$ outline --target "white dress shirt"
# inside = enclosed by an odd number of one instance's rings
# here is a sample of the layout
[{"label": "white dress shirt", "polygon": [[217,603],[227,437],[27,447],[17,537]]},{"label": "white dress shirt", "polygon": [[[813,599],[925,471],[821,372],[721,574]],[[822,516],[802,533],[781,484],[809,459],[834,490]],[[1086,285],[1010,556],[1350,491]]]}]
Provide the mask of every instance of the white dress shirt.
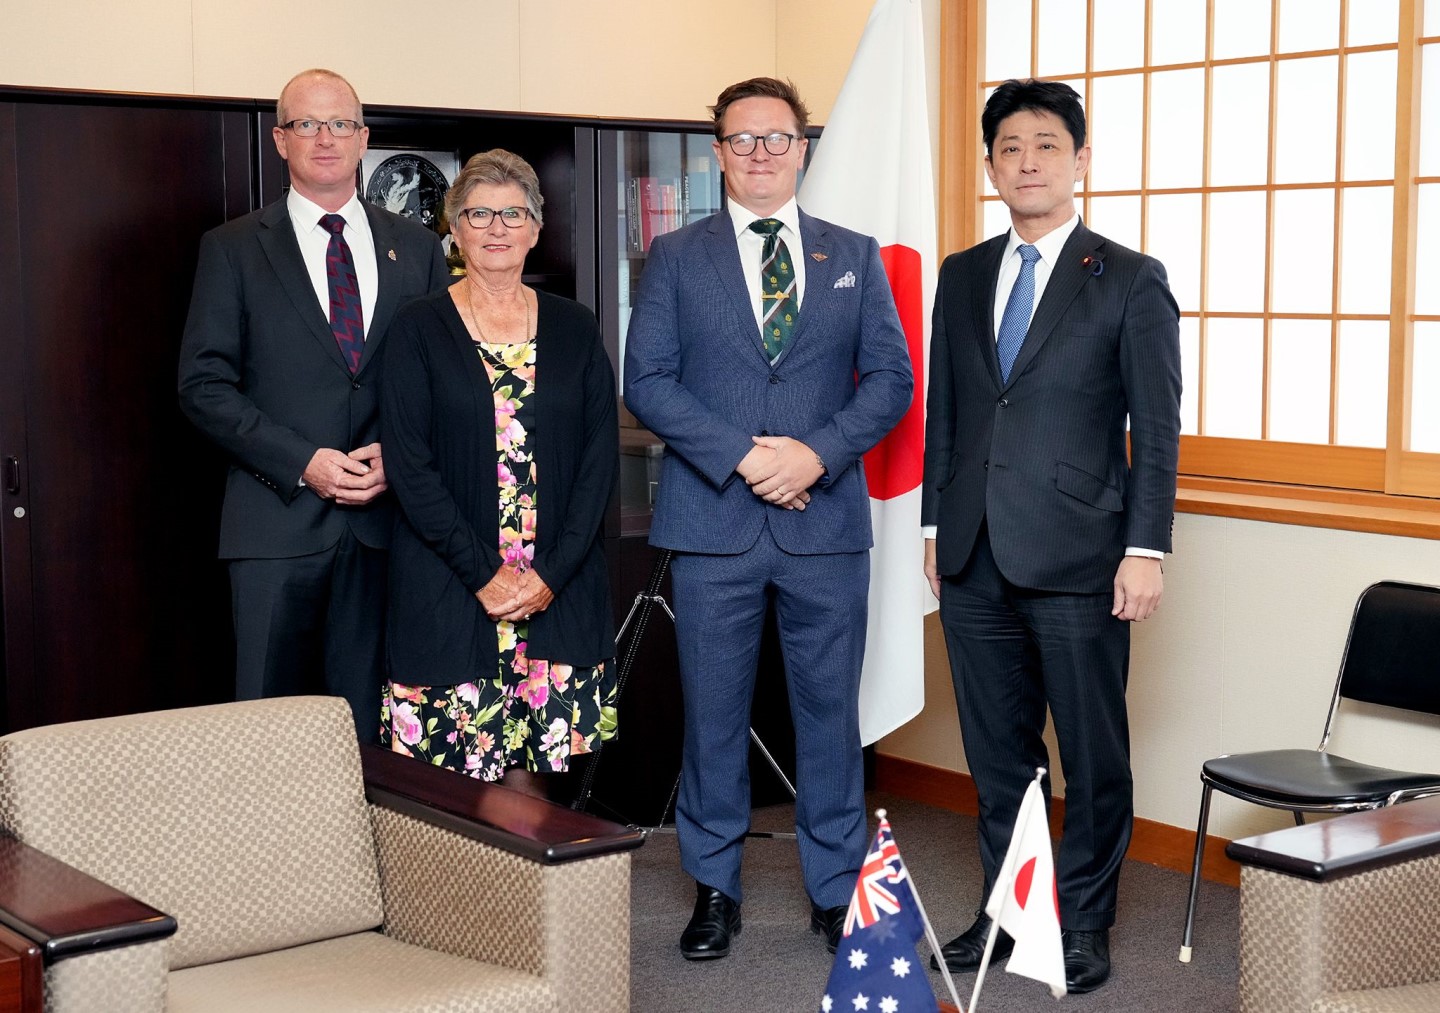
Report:
[{"label": "white dress shirt", "polygon": [[[328,321],[330,313],[330,300],[326,264],[326,255],[330,238],[329,231],[320,226],[320,219],[328,212],[292,188],[287,193],[287,209],[305,265],[321,308]],[[378,272],[374,242],[367,215],[357,193],[337,212],[345,219],[344,238],[351,251],[361,298],[364,328],[367,338],[378,294]]]},{"label": "white dress shirt", "polygon": [[751,223],[766,218],[781,220],[782,227],[776,235],[785,242],[790,255],[796,282],[796,304],[799,308],[803,303],[806,273],[799,224],[799,213],[796,201],[793,197],[772,215],[758,215],[733,200],[728,200],[728,207],[736,237],[743,273],[755,318],[757,334],[763,320],[760,274],[765,236],[750,229]]}]

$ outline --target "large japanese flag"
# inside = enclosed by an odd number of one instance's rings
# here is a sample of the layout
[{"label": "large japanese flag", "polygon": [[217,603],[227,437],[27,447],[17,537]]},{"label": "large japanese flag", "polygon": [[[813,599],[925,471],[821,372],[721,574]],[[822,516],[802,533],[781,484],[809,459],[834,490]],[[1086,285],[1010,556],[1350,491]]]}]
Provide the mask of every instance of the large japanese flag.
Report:
[{"label": "large japanese flag", "polygon": [[936,270],[937,243],[921,0],[877,0],[798,196],[800,205],[810,214],[876,238],[905,331],[916,382],[913,403],[895,430],[865,456],[875,537],[869,598],[869,624],[860,695],[860,728],[864,744],[872,743],[917,715],[923,707],[923,616],[932,602],[923,578],[923,544],[920,533],[920,492],[924,419],[924,375]]}]

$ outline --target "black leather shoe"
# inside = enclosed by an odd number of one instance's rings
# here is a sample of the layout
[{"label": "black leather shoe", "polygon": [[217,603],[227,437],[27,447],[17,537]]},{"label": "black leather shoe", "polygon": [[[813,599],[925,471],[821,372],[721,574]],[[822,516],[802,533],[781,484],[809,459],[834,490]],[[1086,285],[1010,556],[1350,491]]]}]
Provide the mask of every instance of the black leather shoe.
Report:
[{"label": "black leather shoe", "polygon": [[1085,993],[1095,990],[1109,978],[1110,962],[1108,943],[1108,929],[1091,931],[1077,930],[1063,930],[1062,935],[1062,945],[1067,991],[1071,993]]},{"label": "black leather shoe", "polygon": [[[977,970],[981,962],[992,923],[991,918],[982,912],[978,913],[975,922],[964,932],[942,946],[941,953],[946,965],[952,971],[961,972]],[[991,957],[992,964],[1008,956],[1013,949],[1014,940],[1002,929],[997,934]],[[931,966],[938,970],[940,965],[932,954]]]},{"label": "black leather shoe", "polygon": [[812,901],[810,927],[813,932],[817,932],[825,936],[827,949],[831,954],[835,953],[842,937],[848,909],[847,905],[825,908],[821,908]]},{"label": "black leather shoe", "polygon": [[697,882],[697,895],[693,913],[680,939],[680,947],[683,957],[689,960],[701,960],[723,958],[729,954],[732,936],[740,934],[742,924],[739,904],[717,889]]}]

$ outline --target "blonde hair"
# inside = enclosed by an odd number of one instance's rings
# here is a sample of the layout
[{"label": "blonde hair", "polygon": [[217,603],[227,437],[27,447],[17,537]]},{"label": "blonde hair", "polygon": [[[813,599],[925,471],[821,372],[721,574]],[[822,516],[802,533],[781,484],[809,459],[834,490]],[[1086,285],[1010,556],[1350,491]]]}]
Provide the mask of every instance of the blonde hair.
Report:
[{"label": "blonde hair", "polygon": [[288,122],[285,107],[286,94],[294,84],[304,78],[320,78],[336,82],[344,86],[352,95],[355,105],[355,119],[363,125],[364,119],[363,108],[354,87],[342,75],[324,68],[311,68],[296,74],[282,89],[276,104],[277,123],[282,124]]}]

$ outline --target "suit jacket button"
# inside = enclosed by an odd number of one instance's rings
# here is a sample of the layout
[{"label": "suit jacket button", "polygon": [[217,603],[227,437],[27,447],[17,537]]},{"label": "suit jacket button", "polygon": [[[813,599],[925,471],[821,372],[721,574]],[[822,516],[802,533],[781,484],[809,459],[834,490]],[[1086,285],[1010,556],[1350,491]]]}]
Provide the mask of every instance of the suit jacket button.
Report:
[{"label": "suit jacket button", "polygon": [[989,463],[987,458],[983,463],[982,467],[986,470],[988,470]]},{"label": "suit jacket button", "polygon": [[770,436],[769,430],[762,430],[759,436],[766,437]]},{"label": "suit jacket button", "polygon": [[778,384],[780,381],[778,376],[772,374],[769,378],[769,383],[774,384]]},{"label": "suit jacket button", "polygon": [[1001,409],[1008,407],[1009,404],[1008,399],[1001,398],[998,402],[998,407],[1003,408]]},{"label": "suit jacket button", "polygon": [[361,387],[360,382],[352,380],[352,390],[359,390]]}]

